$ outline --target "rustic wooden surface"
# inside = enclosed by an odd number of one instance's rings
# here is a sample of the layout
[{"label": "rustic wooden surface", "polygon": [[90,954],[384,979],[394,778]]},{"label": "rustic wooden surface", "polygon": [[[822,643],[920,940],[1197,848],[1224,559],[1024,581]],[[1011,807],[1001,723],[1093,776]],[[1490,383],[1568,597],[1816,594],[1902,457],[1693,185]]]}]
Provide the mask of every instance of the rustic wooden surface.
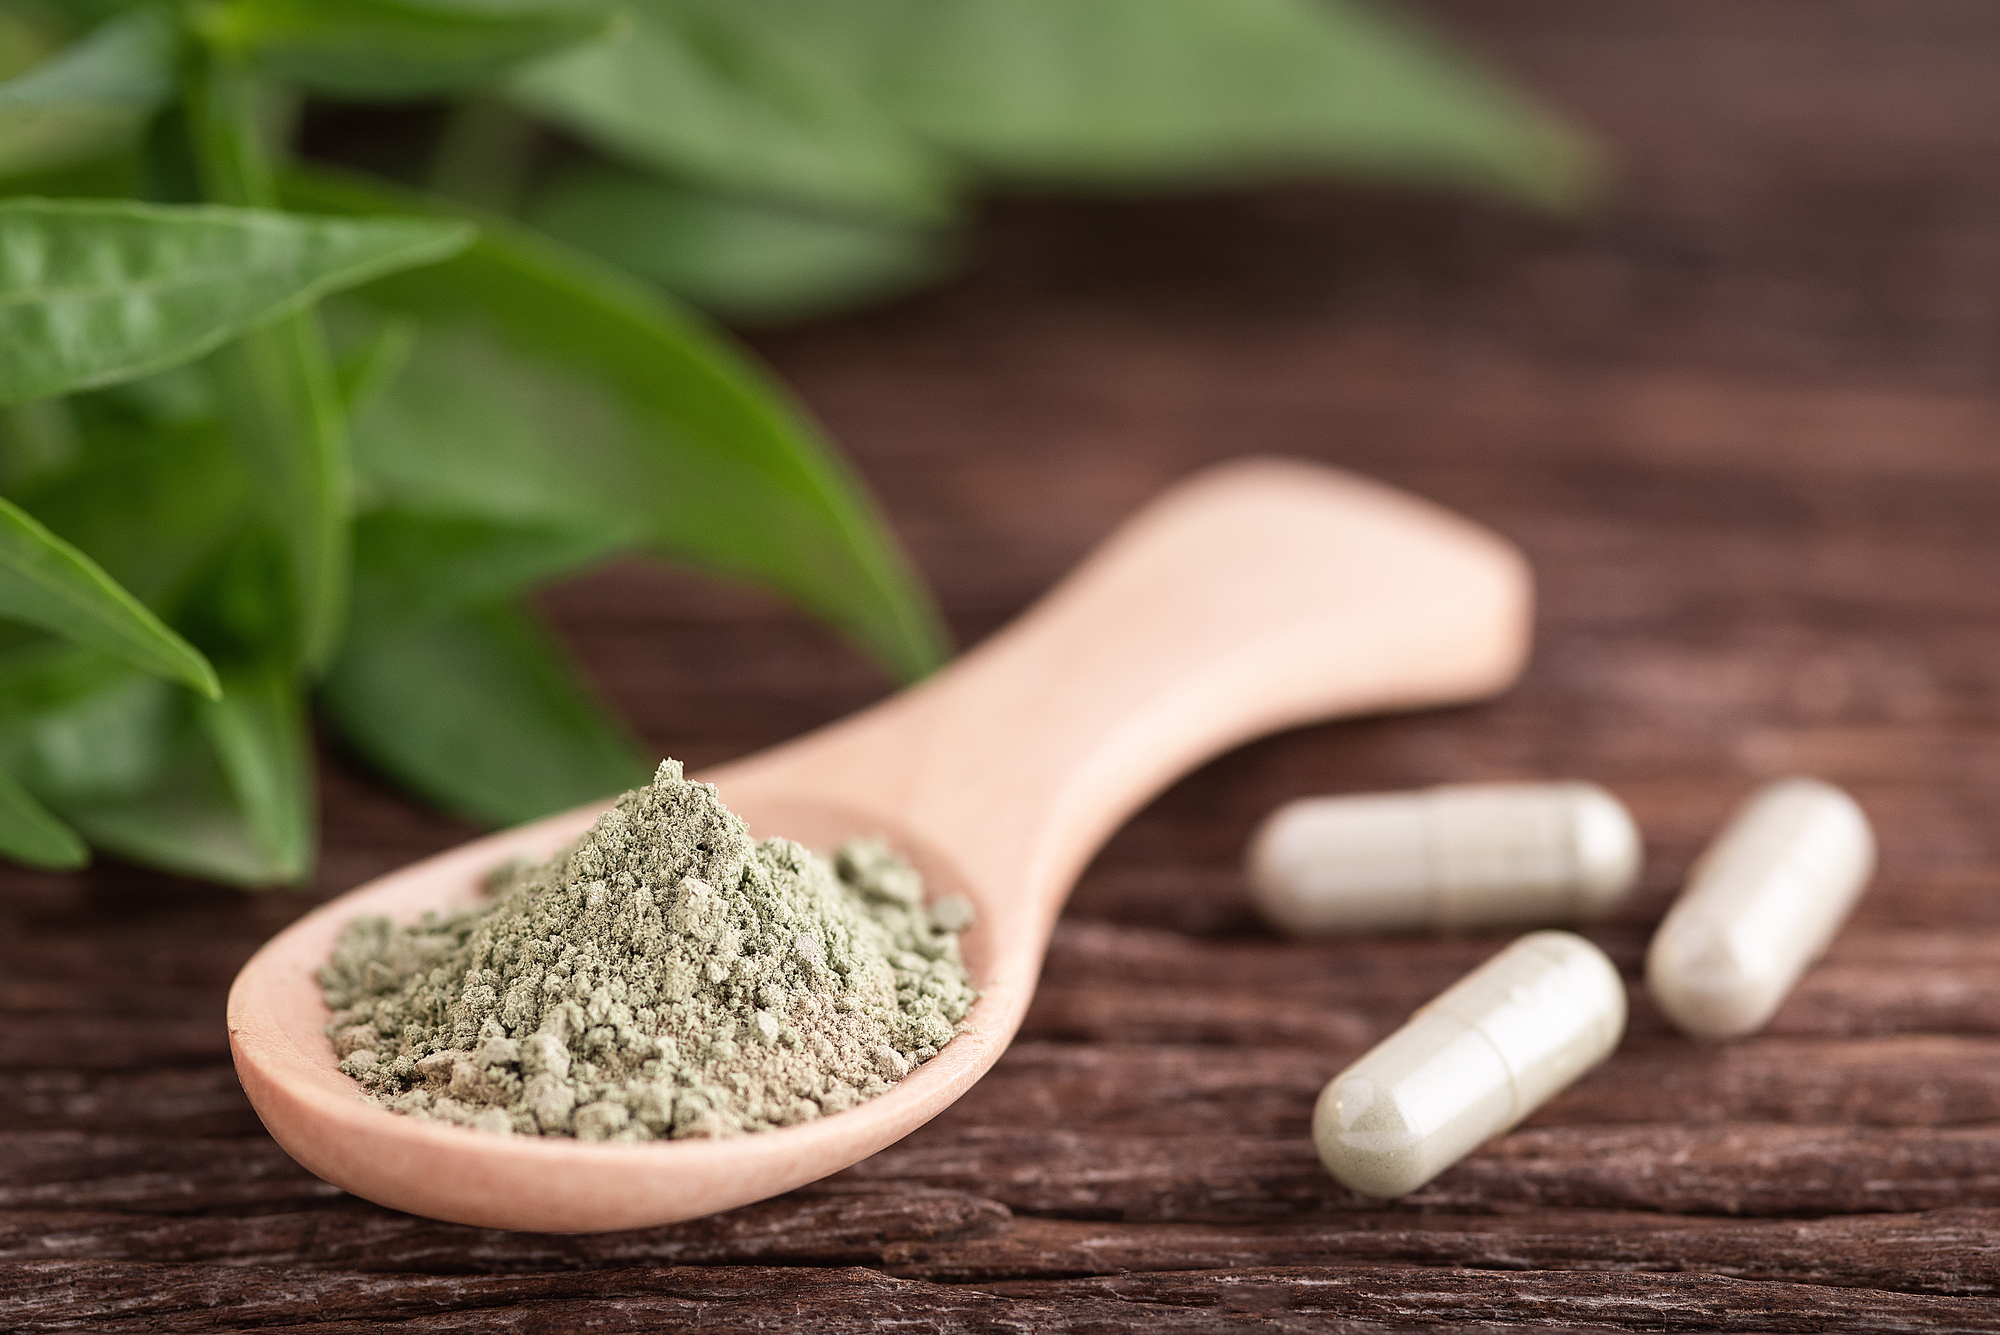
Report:
[{"label": "rustic wooden surface", "polygon": [[[1314,729],[1240,750],[1177,786],[1131,824],[1088,872],[1058,935],[1027,1030],[993,1074],[937,1123],[848,1173],[791,1196],[693,1224],[597,1238],[503,1234],[430,1223],[345,1198],[299,1170],[262,1133],[228,1069],[221,1000],[237,964],[311,897],[235,895],[124,869],[0,877],[0,1328],[193,1331],[254,1326],[452,1331],[672,1329],[966,1330],[1459,1329],[2000,1329],[2000,748],[2000,10],[1979,2],[1599,4],[1464,0],[1443,11],[1606,135],[1627,173],[1608,214],[1574,229],[1448,203],[1299,189],[1163,204],[1018,202],[995,210],[967,279],[891,311],[758,340],[861,461],[966,640],[1004,621],[1149,493],[1204,461],[1259,450],[1327,459],[1410,486],[1512,534],[1536,561],[1543,597],[1536,662],[1516,693],[1482,708]],[[1634,975],[1647,934],[1704,837],[1757,780],[1796,770],[1847,784],[1878,822],[1883,867],[1854,920],[1764,1036],[1720,1049],[1680,1041],[1636,991],[1632,1032],[1615,1058],[1528,1122],[1394,1209],[1354,1200],[1317,1169],[1304,1133],[1319,1084],[1497,943],[1474,939],[1280,944],[1246,913],[1236,859],[1256,819],[1294,795],[1505,777],[1590,777],[1627,800],[1649,839],[1644,890],[1597,938]],[[654,745],[700,766],[775,741],[877,697],[882,678],[829,637],[758,596],[623,566],[549,596],[581,657]],[[323,771],[328,822],[319,897],[469,833],[410,807],[336,755]]]}]

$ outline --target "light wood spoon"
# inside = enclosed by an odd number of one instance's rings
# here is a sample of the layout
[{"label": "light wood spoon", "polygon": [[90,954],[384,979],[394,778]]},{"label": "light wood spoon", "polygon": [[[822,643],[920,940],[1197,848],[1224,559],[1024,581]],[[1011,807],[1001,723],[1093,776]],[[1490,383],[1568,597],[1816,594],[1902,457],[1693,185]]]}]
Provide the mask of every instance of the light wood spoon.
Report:
[{"label": "light wood spoon", "polygon": [[931,895],[965,894],[979,914],[962,945],[981,994],[962,1034],[883,1096],[816,1122],[729,1139],[617,1144],[487,1134],[394,1114],[372,1104],[337,1070],[315,973],[343,928],[360,914],[385,914],[400,921],[477,902],[480,875],[511,856],[545,856],[582,834],[608,802],[477,840],[373,881],[311,912],[263,947],[242,970],[229,995],[228,1026],[240,1080],[271,1134],[301,1164],[330,1183],[384,1205],[457,1223],[548,1231],[611,1231],[683,1220],[759,1200],[833,1173],[895,1142],[957,1099],[994,1063],[1022,1022],[1059,907],[1090,856],[1121,822],[1178,776],[1220,751],[1268,731],[1326,717],[1472,700],[1505,688],[1521,669],[1530,637],[1530,577],[1518,552],[1494,535],[1420,500],[1347,474],[1291,462],[1253,460],[1212,469],[1173,489],[1135,516],[1024,616],[936,676],[844,721],[703,775],[759,837],[783,835],[825,850],[850,835],[882,833],[924,873]]}]

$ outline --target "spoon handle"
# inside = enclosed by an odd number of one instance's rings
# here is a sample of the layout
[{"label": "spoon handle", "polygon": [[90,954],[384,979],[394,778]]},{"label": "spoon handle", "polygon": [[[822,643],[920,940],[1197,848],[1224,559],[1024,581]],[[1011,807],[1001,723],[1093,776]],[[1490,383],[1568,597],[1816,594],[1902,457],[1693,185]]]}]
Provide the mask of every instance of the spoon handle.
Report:
[{"label": "spoon handle", "polygon": [[1328,468],[1276,460],[1252,460],[1213,468],[1177,486],[1138,513],[1017,621],[928,681],[857,716],[713,775],[724,793],[810,784],[823,793],[834,774],[862,819],[873,811],[942,850],[986,891],[1024,897],[1018,928],[1044,934],[1077,874],[1112,830],[1171,781],[1213,755],[1265,732],[1329,717],[1472,700],[1504,689],[1520,671],[1530,639],[1531,578],[1519,552],[1494,534],[1405,493]]}]

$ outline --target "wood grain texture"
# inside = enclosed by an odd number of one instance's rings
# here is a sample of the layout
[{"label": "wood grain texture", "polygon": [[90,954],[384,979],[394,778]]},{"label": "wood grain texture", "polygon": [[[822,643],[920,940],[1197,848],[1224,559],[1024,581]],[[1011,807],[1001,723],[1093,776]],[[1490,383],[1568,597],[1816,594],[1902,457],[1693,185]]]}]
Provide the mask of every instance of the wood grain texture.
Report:
[{"label": "wood grain texture", "polygon": [[395,1327],[429,1332],[517,1329],[651,1330],[686,1326],[721,1330],[950,1331],[1326,1330],[1392,1331],[1449,1311],[1454,1329],[1512,1329],[1557,1323],[1570,1330],[1871,1332],[2000,1329],[2000,1312],[1983,1300],[1738,1280],[1718,1275],[1532,1271],[1509,1273],[1408,1266],[1253,1267],[950,1286],[889,1276],[870,1269],[647,1267],[492,1276],[408,1275],[95,1262],[32,1262],[13,1267],[0,1286],[0,1317],[24,1335],[70,1330],[137,1329],[169,1332],[271,1326],[322,1333]]},{"label": "wood grain texture", "polygon": [[[321,770],[329,826],[312,894],[243,896],[105,864],[81,875],[0,874],[0,1329],[201,1331],[267,1325],[342,1330],[1054,1330],[1992,1330],[2000,1317],[2000,544],[2000,14],[1976,0],[1606,6],[1575,0],[1451,0],[1436,9],[1608,138],[1624,176],[1602,216],[1568,226],[1437,200],[1298,188],[1177,201],[1007,201],[989,213],[970,273],[947,288],[874,314],[756,340],[856,457],[967,643],[1014,615],[1144,499],[1199,466],[1245,452],[1289,453],[1367,472],[1462,511],[1522,544],[1539,575],[1538,647],[1522,685],[1490,706],[1308,729],[1234,751],[1163,795],[1113,838],[1069,903],[1019,1042],[965,1100],[908,1140],[824,1184],[709,1220],[585,1239],[454,1227],[368,1207],[311,1179],[262,1134],[229,1073],[220,1002],[240,962],[312,903],[472,833],[401,801],[335,751]],[[1517,776],[1595,779],[1628,802],[1649,843],[1641,891],[1593,935],[1634,982],[1632,1031],[1620,1053],[1525,1124],[1392,1208],[1352,1198],[1317,1168],[1304,1132],[1318,1083],[1500,944],[1495,938],[1284,943],[1255,923],[1236,866],[1251,828],[1286,798]],[[1759,781],[1795,770],[1848,786],[1876,820],[1883,864],[1853,921],[1762,1036],[1724,1048],[1677,1040],[1635,984],[1647,937],[1704,840]],[[630,563],[551,592],[545,600],[588,670],[659,751],[709,766],[779,741],[878,699],[888,683],[838,641],[757,595]]]}]

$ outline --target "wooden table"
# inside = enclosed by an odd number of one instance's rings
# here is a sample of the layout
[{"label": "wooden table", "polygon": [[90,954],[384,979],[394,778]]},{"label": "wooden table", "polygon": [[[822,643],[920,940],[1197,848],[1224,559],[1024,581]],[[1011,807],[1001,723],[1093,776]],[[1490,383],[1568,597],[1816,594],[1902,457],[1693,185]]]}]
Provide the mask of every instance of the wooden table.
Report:
[{"label": "wooden table", "polygon": [[[0,879],[0,1326],[28,1330],[358,1329],[382,1321],[412,1332],[663,1328],[938,1331],[1499,1328],[1860,1330],[2000,1327],[2000,805],[2000,16],[1989,3],[1462,3],[1446,11],[1614,144],[1627,176],[1603,218],[1570,228],[1454,203],[1300,188],[1165,204],[1017,202],[995,208],[966,279],[894,309],[759,341],[861,462],[967,642],[1009,617],[1148,494],[1205,461],[1265,450],[1328,460],[1395,481],[1495,525],[1530,551],[1543,595],[1535,663],[1515,693],[1481,708],[1308,729],[1233,753],[1160,798],[1090,868],[1056,939],[1028,1027],[995,1072],[938,1122],[846,1174],[790,1196],[689,1225],[604,1237],[543,1237],[443,1226],[348,1199],[296,1168],[258,1128],[227,1064],[221,1000],[237,964],[312,897],[234,894],[120,868]],[[1237,862],[1248,831],[1275,802],[1301,794],[1510,777],[1593,778],[1629,802],[1649,841],[1643,891],[1597,938],[1630,974],[1692,855],[1754,783],[1796,771],[1848,785],[1879,825],[1882,869],[1851,925],[1762,1037],[1702,1048],[1671,1034],[1640,991],[1621,1052],[1531,1120],[1392,1209],[1350,1198],[1315,1165],[1305,1127],[1321,1082],[1496,945],[1495,939],[1279,943],[1246,913]],[[640,566],[612,568],[549,597],[592,674],[660,750],[706,765],[839,715],[886,689],[857,655],[765,598]],[[395,798],[337,755],[327,763],[322,897],[469,833]]]}]

